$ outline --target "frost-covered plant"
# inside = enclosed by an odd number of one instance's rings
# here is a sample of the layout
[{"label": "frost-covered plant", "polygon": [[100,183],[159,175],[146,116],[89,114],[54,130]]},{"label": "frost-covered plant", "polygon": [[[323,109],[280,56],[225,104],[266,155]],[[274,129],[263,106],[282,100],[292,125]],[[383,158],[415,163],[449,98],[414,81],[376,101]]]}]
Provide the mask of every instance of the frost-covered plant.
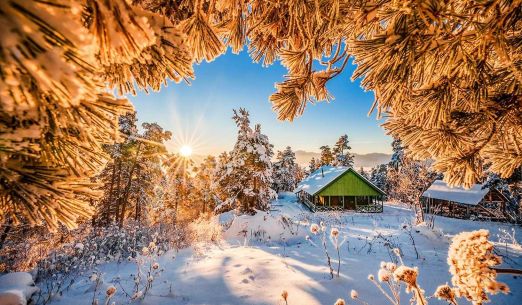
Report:
[{"label": "frost-covered plant", "polygon": [[499,232],[497,235],[499,244],[500,243],[501,243],[505,244],[506,248],[506,253],[507,251],[507,246],[509,245],[514,248],[520,250],[522,250],[522,245],[518,242],[516,238],[515,233],[516,232],[514,228],[511,228],[511,232],[503,228],[499,228]]},{"label": "frost-covered plant", "polygon": [[134,278],[134,286],[132,298],[134,300],[140,299],[144,299],[152,287],[154,280],[162,274],[163,269],[160,269],[160,265],[157,261],[158,257],[163,254],[163,251],[159,249],[154,241],[153,241],[149,243],[149,245],[143,248],[140,255],[134,259],[137,267],[137,272]]},{"label": "frost-covered plant", "polygon": [[393,272],[393,276],[396,281],[402,282],[406,284],[406,292],[413,292],[413,297],[417,305],[426,305],[427,303],[426,299],[424,295],[424,291],[420,287],[417,282],[418,272],[418,268],[414,266],[414,268],[402,265],[396,268]]},{"label": "frost-covered plant", "polygon": [[447,261],[450,267],[449,271],[452,275],[452,283],[455,287],[455,292],[457,296],[464,297],[476,305],[482,304],[489,301],[487,294],[508,293],[509,289],[507,285],[496,280],[497,273],[493,268],[502,262],[501,258],[493,253],[494,246],[488,239],[490,233],[486,230],[479,230],[470,232],[463,232],[455,236],[449,248]]},{"label": "frost-covered plant", "polygon": [[93,305],[97,305],[98,303],[98,301],[97,296],[99,287],[103,281],[101,273],[97,272],[94,272],[89,278],[90,282],[92,282],[93,288],[93,295],[91,304]]},{"label": "frost-covered plant", "polygon": [[198,254],[203,254],[207,245],[219,243],[222,238],[223,227],[222,227],[217,219],[212,217],[208,217],[208,214],[198,218],[192,222],[188,224],[188,229],[190,236],[190,243],[194,246],[194,251]]},{"label": "frost-covered plant", "polygon": [[283,290],[281,294],[281,296],[285,303],[285,305],[288,305],[288,292],[285,290]]},{"label": "frost-covered plant", "polygon": [[454,305],[458,305],[457,301],[456,300],[456,295],[454,289],[447,284],[442,285],[438,286],[433,296],[438,298],[440,300],[444,300],[448,302],[449,304]]},{"label": "frost-covered plant", "polygon": [[[381,292],[393,305],[400,305],[400,283],[393,275],[397,269],[397,265],[392,262],[381,262],[380,268],[377,274],[377,281],[373,275],[371,275],[368,278]],[[385,284],[388,288],[389,292],[385,290],[382,284]]]},{"label": "frost-covered plant", "polygon": [[116,292],[117,290],[115,286],[111,285],[106,290],[105,305],[109,305],[109,303],[112,298]]},{"label": "frost-covered plant", "polygon": [[329,268],[331,279],[333,279],[334,275],[332,266],[331,262],[331,258],[329,254],[327,249],[326,238],[326,226],[323,221],[322,223],[321,221],[320,226],[316,224],[315,223],[310,226],[310,230],[312,234],[316,235],[320,233],[322,233],[322,234],[321,238],[324,251],[327,259],[327,263]]},{"label": "frost-covered plant", "polygon": [[337,251],[338,259],[337,277],[341,276],[340,275],[340,267],[341,263],[340,256],[339,234],[339,230],[336,228],[332,228],[330,234],[331,239],[333,244]]}]

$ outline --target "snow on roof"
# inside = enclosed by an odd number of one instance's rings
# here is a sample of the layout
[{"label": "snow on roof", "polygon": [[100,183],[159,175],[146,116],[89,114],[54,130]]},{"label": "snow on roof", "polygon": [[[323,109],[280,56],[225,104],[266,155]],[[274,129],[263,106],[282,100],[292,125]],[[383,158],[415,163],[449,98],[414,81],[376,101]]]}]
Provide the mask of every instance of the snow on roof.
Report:
[{"label": "snow on roof", "polygon": [[462,187],[449,187],[444,181],[440,180],[436,180],[422,195],[424,197],[432,198],[449,201],[465,204],[472,205],[476,205],[481,202],[481,201],[488,192],[490,190],[487,188],[483,189],[483,184],[474,184],[470,189],[466,189]]},{"label": "snow on roof", "polygon": [[310,194],[314,194],[326,186],[349,169],[349,167],[337,166],[322,166],[311,174],[306,178],[298,184],[294,192],[304,191]]}]

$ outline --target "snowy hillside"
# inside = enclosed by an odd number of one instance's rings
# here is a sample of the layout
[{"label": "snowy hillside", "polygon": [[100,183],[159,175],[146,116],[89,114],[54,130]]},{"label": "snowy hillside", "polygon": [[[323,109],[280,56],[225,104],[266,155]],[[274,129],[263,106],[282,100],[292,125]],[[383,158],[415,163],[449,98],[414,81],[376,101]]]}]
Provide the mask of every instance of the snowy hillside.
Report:
[{"label": "snowy hillside", "polygon": [[[522,267],[522,248],[507,239],[502,230],[512,234],[512,228],[506,224],[468,221],[436,217],[434,230],[424,227],[411,227],[412,211],[395,206],[386,205],[383,214],[364,214],[327,212],[312,214],[295,201],[295,196],[290,193],[285,193],[272,203],[272,211],[268,213],[260,212],[255,215],[235,217],[230,213],[221,216],[220,220],[225,229],[224,240],[214,244],[185,249],[178,252],[170,251],[160,256],[158,260],[160,272],[154,279],[146,298],[132,303],[165,305],[169,304],[285,304],[280,293],[288,291],[288,304],[334,304],[338,298],[350,299],[350,290],[356,290],[360,299],[371,304],[389,304],[377,287],[368,280],[369,274],[377,275],[381,261],[398,261],[391,249],[399,248],[405,265],[419,267],[418,283],[428,296],[433,294],[437,286],[451,281],[446,260],[450,238],[457,233],[484,228],[490,230],[492,240],[496,241],[498,254],[504,256],[504,266]],[[102,280],[95,296],[103,304],[107,287],[115,287],[116,291],[109,303],[127,304],[132,294],[137,267],[135,262],[102,264],[97,271]],[[339,278],[331,279],[320,235],[310,234],[310,224],[323,222],[329,234],[331,228],[338,228],[341,264]],[[91,304],[95,290],[90,271],[75,280],[62,296],[53,296],[51,304],[58,305]],[[522,298],[520,280],[508,275],[499,275],[499,280],[508,284],[512,291],[509,295],[493,295],[493,304],[517,304]],[[329,237],[326,241],[335,274],[338,267],[338,258],[332,242]],[[410,296],[402,288],[401,304],[408,304]],[[429,300],[430,304],[446,304],[434,298]],[[522,236],[522,230],[516,227],[515,236]]]}]

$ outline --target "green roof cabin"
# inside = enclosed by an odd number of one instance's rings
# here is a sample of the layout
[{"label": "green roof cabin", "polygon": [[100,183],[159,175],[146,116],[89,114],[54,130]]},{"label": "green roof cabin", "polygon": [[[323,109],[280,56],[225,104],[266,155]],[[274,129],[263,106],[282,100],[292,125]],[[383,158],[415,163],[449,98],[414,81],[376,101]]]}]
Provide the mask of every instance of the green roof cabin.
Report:
[{"label": "green roof cabin", "polygon": [[350,167],[322,166],[298,184],[297,188],[294,190],[300,202],[307,206],[313,212],[331,210],[353,210],[359,212],[369,212],[373,213],[382,212],[383,208],[383,200],[385,193]]}]

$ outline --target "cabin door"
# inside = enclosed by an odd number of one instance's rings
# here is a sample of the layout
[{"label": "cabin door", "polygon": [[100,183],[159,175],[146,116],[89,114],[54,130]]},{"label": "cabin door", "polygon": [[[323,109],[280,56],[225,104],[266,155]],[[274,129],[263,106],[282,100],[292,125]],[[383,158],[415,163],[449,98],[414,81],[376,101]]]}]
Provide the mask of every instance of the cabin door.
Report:
[{"label": "cabin door", "polygon": [[351,196],[344,196],[345,208],[345,209],[354,210],[356,209],[356,206],[355,197]]}]

